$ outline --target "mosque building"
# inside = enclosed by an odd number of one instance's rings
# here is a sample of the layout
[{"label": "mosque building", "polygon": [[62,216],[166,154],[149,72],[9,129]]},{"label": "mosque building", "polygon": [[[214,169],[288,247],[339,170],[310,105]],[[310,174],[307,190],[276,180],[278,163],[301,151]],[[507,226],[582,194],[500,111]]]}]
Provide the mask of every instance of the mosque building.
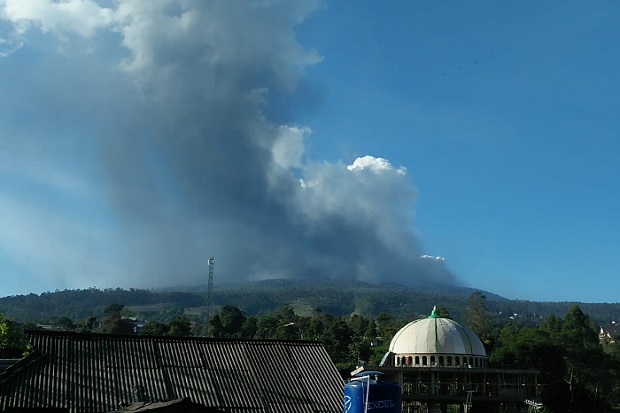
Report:
[{"label": "mosque building", "polygon": [[486,413],[523,411],[528,406],[537,405],[540,399],[539,394],[538,372],[533,370],[499,369],[490,367],[484,345],[474,332],[449,318],[441,317],[435,307],[429,317],[413,321],[401,328],[394,336],[380,366],[367,366],[357,370],[380,370],[386,378],[400,384],[402,389],[403,412],[427,413],[476,412]]}]

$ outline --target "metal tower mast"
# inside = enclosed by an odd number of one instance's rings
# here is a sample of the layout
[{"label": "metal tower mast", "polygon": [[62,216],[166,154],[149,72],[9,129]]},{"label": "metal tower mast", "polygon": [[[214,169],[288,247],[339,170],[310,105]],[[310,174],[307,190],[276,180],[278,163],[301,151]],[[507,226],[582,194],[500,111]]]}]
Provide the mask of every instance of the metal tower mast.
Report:
[{"label": "metal tower mast", "polygon": [[212,308],[213,284],[214,268],[214,257],[210,257],[208,261],[208,274],[207,297],[207,301],[206,328],[206,336],[208,333],[209,324]]}]

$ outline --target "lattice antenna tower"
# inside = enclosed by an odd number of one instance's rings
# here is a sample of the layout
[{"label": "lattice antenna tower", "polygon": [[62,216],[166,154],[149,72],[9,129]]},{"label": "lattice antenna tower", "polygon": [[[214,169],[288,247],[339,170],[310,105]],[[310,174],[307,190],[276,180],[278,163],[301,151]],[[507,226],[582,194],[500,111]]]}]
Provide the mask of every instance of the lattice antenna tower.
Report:
[{"label": "lattice antenna tower", "polygon": [[207,297],[207,302],[206,327],[208,332],[208,324],[210,320],[210,316],[212,311],[213,289],[214,265],[215,260],[213,256],[208,259],[208,274]]}]

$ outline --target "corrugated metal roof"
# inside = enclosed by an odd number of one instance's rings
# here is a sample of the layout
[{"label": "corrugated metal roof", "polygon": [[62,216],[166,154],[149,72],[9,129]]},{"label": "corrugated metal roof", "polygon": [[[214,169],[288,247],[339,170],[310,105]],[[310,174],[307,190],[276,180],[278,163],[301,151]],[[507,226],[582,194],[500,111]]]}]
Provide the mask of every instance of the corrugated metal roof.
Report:
[{"label": "corrugated metal roof", "polygon": [[168,412],[199,413],[222,413],[222,410],[202,406],[191,401],[187,398],[182,398],[171,401],[165,402],[143,402],[135,403],[122,409],[112,413],[148,412],[161,412],[163,413]]},{"label": "corrugated metal roof", "polygon": [[248,340],[229,340],[189,337],[126,336],[98,334],[80,334],[69,332],[33,331],[28,336],[35,352],[0,374],[0,409],[31,408],[60,408],[75,412],[108,412],[138,401],[161,402],[185,397],[205,406],[238,413],[253,412],[287,413],[292,412],[341,412],[344,383],[321,343],[312,341]]},{"label": "corrugated metal roof", "polygon": [[8,368],[20,360],[18,359],[0,359],[0,373]]}]

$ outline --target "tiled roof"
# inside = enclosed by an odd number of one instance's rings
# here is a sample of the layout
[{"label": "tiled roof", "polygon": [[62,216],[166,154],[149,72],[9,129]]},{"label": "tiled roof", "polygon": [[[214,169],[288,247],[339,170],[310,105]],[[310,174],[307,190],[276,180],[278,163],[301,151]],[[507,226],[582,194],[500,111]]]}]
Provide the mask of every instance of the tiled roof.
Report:
[{"label": "tiled roof", "polygon": [[161,402],[186,397],[197,403],[229,412],[265,412],[276,413],[303,412],[341,412],[344,383],[321,343],[312,341],[230,340],[190,337],[125,336],[100,334],[80,334],[68,332],[33,331],[27,333],[35,352],[0,374],[0,410],[31,408],[64,409],[73,412],[109,412],[136,401]]}]

